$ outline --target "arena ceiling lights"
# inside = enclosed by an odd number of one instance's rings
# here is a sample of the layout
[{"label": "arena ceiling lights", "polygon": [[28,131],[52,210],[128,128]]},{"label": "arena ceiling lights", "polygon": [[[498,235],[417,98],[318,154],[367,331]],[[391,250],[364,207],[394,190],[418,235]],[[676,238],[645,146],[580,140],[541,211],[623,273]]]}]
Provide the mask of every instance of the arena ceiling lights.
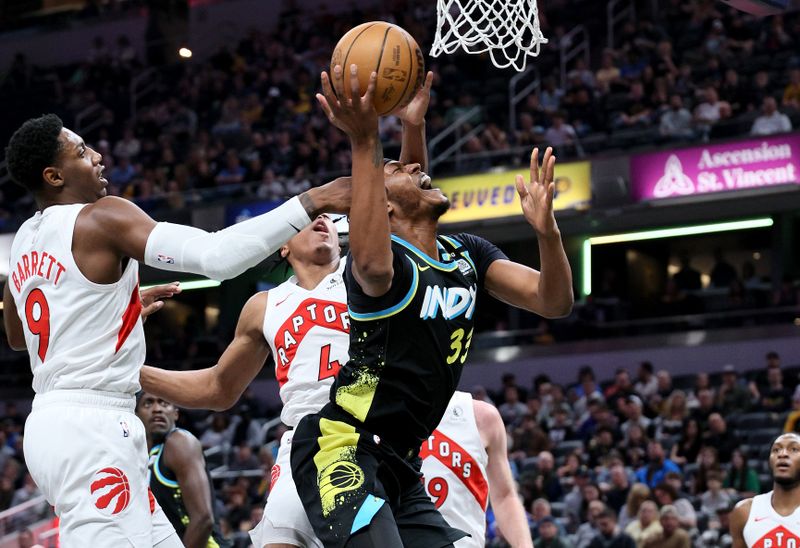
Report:
[{"label": "arena ceiling lights", "polygon": [[592,293],[591,277],[592,271],[591,255],[592,245],[598,245],[687,236],[770,227],[775,223],[771,217],[754,219],[670,228],[658,229],[593,237],[588,238],[583,241],[582,254],[582,291],[584,297]]}]

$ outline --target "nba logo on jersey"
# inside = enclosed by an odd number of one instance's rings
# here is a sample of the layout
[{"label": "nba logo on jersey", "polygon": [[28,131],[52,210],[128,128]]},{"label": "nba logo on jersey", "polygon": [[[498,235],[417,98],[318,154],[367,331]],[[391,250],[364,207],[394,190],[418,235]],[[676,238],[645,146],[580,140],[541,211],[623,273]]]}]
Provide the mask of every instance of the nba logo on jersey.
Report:
[{"label": "nba logo on jersey", "polygon": [[779,526],[762,536],[751,548],[800,548],[800,537],[783,526]]},{"label": "nba logo on jersey", "polygon": [[125,421],[120,421],[120,424],[122,428],[123,436],[125,438],[129,437],[130,433],[129,427]]},{"label": "nba logo on jersey", "polygon": [[167,264],[173,264],[175,263],[175,259],[173,257],[161,254],[157,254],[157,261],[160,262]]}]

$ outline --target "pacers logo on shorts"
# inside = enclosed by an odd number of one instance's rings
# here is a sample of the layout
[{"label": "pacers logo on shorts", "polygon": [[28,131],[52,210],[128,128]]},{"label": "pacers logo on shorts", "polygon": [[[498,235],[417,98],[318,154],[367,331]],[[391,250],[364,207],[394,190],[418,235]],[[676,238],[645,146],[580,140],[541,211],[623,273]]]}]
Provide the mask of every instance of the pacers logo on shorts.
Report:
[{"label": "pacers logo on shorts", "polygon": [[95,505],[101,512],[107,515],[116,515],[126,509],[130,501],[130,485],[127,476],[119,468],[111,467],[107,467],[102,469],[95,473],[94,480],[91,484],[90,489]]},{"label": "pacers logo on shorts", "polygon": [[346,461],[339,461],[332,464],[323,470],[320,476],[319,487],[320,497],[322,502],[323,514],[327,516],[333,508],[340,504],[344,501],[343,493],[355,490],[362,486],[364,482],[364,472],[359,466],[352,462]]}]

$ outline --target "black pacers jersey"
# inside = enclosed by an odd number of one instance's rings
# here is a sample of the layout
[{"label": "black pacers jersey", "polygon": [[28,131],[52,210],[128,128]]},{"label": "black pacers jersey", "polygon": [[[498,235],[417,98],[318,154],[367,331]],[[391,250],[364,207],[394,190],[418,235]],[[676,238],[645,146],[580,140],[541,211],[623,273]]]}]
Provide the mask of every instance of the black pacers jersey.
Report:
[{"label": "black pacers jersey", "polygon": [[400,452],[419,447],[438,424],[458,383],[472,341],[476,297],[488,267],[494,260],[507,258],[501,251],[487,240],[468,234],[440,236],[437,240],[441,261],[437,261],[401,238],[392,235],[392,243],[394,276],[390,290],[383,296],[374,298],[365,294],[352,274],[352,257],[348,256],[345,272],[351,321],[349,361],[340,371],[332,387],[331,398],[337,405],[362,422],[367,430],[376,434]]},{"label": "black pacers jersey", "polygon": [[[161,462],[162,451],[169,436],[178,429],[174,429],[166,433],[163,443],[153,446],[149,453],[150,483],[150,489],[170,522],[174,527],[178,535],[182,539],[190,520],[184,504],[181,490],[174,473]],[[213,529],[206,548],[226,548],[233,546],[222,535],[215,515]],[[213,502],[214,491],[210,476],[207,472]]]}]

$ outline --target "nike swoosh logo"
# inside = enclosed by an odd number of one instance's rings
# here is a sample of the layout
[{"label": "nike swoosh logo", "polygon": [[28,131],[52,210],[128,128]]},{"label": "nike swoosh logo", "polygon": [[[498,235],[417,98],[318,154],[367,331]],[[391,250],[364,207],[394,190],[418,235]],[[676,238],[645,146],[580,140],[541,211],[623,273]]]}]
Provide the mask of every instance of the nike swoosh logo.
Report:
[{"label": "nike swoosh logo", "polygon": [[291,223],[287,223],[298,233],[302,230],[298,228]]},{"label": "nike swoosh logo", "polygon": [[286,301],[289,297],[288,295],[287,297],[286,297],[277,303],[276,302],[275,307],[279,306]]},{"label": "nike swoosh logo", "polygon": [[768,517],[760,517],[758,518],[754,518],[754,522],[759,522],[768,519]]},{"label": "nike swoosh logo", "polygon": [[431,267],[429,266],[421,266],[417,265],[419,272],[427,270]]}]

